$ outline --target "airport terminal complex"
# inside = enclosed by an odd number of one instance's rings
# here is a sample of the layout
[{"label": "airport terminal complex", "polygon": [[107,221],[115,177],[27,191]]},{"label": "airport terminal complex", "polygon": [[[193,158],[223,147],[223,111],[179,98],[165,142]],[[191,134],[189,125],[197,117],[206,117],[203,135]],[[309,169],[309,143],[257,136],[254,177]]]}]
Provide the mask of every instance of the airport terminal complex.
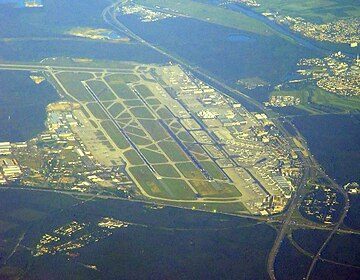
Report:
[{"label": "airport terminal complex", "polygon": [[303,169],[299,153],[289,148],[294,139],[282,135],[267,115],[250,112],[235,100],[219,92],[176,65],[143,65],[131,63],[121,63],[117,66],[102,66],[92,61],[68,59],[65,66],[58,66],[60,59],[44,60],[46,64],[31,72],[32,78],[41,83],[44,77],[56,87],[62,99],[57,103],[48,104],[47,111],[46,131],[26,143],[0,143],[1,182],[19,181],[27,186],[41,186],[93,193],[99,191],[103,194],[150,199],[156,202],[216,212],[247,213],[265,215],[282,211],[302,177]]}]

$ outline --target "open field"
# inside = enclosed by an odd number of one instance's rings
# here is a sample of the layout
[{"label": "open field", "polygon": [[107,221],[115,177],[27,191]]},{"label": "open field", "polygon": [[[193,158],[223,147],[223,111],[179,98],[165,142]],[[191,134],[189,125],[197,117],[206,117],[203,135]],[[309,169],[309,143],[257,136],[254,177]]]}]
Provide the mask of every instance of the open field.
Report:
[{"label": "open field", "polygon": [[142,5],[150,7],[158,6],[162,8],[166,8],[177,11],[181,14],[201,20],[228,27],[235,28],[241,30],[255,33],[259,34],[266,35],[273,32],[269,27],[262,23],[252,18],[242,14],[235,12],[229,10],[224,8],[189,0],[178,1],[166,0],[136,0],[135,2]]}]

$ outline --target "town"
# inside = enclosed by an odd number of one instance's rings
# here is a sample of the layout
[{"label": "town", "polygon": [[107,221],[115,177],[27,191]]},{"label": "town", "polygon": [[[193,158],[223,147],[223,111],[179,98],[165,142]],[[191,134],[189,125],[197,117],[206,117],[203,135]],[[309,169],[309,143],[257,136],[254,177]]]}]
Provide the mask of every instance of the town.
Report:
[{"label": "town", "polygon": [[279,24],[288,26],[292,30],[301,34],[306,37],[316,40],[342,44],[348,44],[355,48],[360,41],[360,19],[358,18],[341,19],[337,21],[333,22],[318,24],[320,23],[313,23],[306,21],[300,17],[295,17],[285,16],[278,13],[264,12],[263,15],[274,21]]},{"label": "town", "polygon": [[336,53],[323,58],[317,58],[303,59],[298,62],[299,70],[296,71],[301,75],[307,77],[306,81],[315,81],[317,86],[322,89],[329,92],[344,96],[356,96],[360,95],[360,81],[359,77],[360,73],[360,58],[352,59],[340,52]]}]

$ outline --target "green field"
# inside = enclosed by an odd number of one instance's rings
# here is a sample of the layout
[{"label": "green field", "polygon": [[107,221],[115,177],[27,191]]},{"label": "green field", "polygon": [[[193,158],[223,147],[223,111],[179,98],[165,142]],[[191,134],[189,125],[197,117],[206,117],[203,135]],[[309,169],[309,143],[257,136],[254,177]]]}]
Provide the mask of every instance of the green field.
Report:
[{"label": "green field", "polygon": [[154,119],[154,117],[152,113],[144,106],[142,107],[134,107],[130,109],[131,113],[133,114],[135,118],[150,119]]},{"label": "green field", "polygon": [[129,144],[125,138],[113,123],[109,120],[106,120],[101,122],[101,125],[106,132],[114,142],[117,146],[117,147],[121,149],[125,149],[129,147]]},{"label": "green field", "polygon": [[210,161],[202,161],[200,162],[203,168],[208,171],[209,174],[215,179],[223,180],[225,176],[221,170],[214,162]]},{"label": "green field", "polygon": [[146,99],[146,98],[151,97],[155,96],[154,95],[149,89],[147,86],[143,85],[136,85],[135,88],[142,97]]},{"label": "green field", "polygon": [[268,35],[274,32],[273,30],[264,24],[248,16],[220,7],[189,0],[176,1],[170,0],[136,0],[135,2],[149,7],[153,7],[158,6],[172,10],[203,21],[209,22],[220,25],[258,34],[264,35]]},{"label": "green field", "polygon": [[202,196],[207,197],[215,197],[222,198],[237,197],[241,196],[240,192],[232,185],[225,183],[212,182],[204,181],[191,181],[191,184]]},{"label": "green field", "polygon": [[124,106],[119,103],[115,103],[109,108],[108,109],[109,113],[115,118],[121,113],[125,110]]},{"label": "green field", "polygon": [[93,101],[93,99],[81,82],[82,81],[93,78],[93,75],[85,73],[78,73],[63,72],[61,73],[56,74],[56,75],[67,91],[71,96],[72,97],[79,101]]},{"label": "green field", "polygon": [[156,152],[146,149],[141,149],[141,151],[147,160],[151,163],[157,164],[158,163],[164,163],[168,162],[168,161],[165,156],[161,153],[160,152]]},{"label": "green field", "polygon": [[180,175],[172,165],[168,164],[161,164],[159,165],[154,165],[155,170],[157,171],[159,175],[163,177],[176,178],[180,178]]},{"label": "green field", "polygon": [[116,98],[114,95],[103,82],[99,81],[88,81],[87,83],[88,85],[93,91],[98,98],[102,101],[109,101],[116,99]]},{"label": "green field", "polygon": [[137,75],[131,74],[113,74],[108,76],[107,75],[106,79],[109,83],[114,84],[118,84],[131,83],[140,81],[139,77]]},{"label": "green field", "polygon": [[132,167],[129,169],[136,179],[142,188],[150,195],[162,198],[183,199],[195,199],[195,195],[187,185],[184,181],[180,180],[172,179],[157,179],[153,174],[148,167],[144,166],[139,166],[135,167]]},{"label": "green field", "polygon": [[129,162],[133,165],[140,165],[144,164],[143,160],[140,157],[135,150],[131,150],[124,152],[124,155]]},{"label": "green field", "polygon": [[94,103],[88,103],[86,106],[93,115],[94,117],[98,119],[103,120],[108,118],[106,114],[102,108],[97,103],[93,102]]},{"label": "green field", "polygon": [[160,142],[159,145],[161,148],[166,154],[170,159],[170,160],[178,162],[181,161],[185,161],[189,160],[185,153],[183,151],[175,141],[162,141],[164,142]]},{"label": "green field", "polygon": [[155,141],[163,140],[169,136],[168,134],[164,129],[158,122],[159,121],[151,120],[139,120],[139,121],[144,128],[151,136]]},{"label": "green field", "polygon": [[185,177],[189,179],[205,179],[204,177],[198,168],[191,162],[187,162],[183,163],[176,163],[176,166],[184,176]]},{"label": "green field", "polygon": [[107,81],[112,89],[120,99],[138,99],[138,98],[134,92],[125,84],[123,84],[116,82]]}]

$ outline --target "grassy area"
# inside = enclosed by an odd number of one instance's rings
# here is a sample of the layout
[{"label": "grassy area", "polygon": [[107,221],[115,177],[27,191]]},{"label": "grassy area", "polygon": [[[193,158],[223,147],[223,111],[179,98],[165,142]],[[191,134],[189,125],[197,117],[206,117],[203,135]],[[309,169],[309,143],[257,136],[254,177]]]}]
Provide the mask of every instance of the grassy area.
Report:
[{"label": "grassy area", "polygon": [[133,165],[139,165],[144,164],[143,160],[140,157],[135,150],[130,150],[125,152],[124,153],[125,158],[126,156],[127,161]]},{"label": "grassy area", "polygon": [[155,141],[163,140],[164,139],[168,137],[169,137],[169,135],[157,121],[153,120],[139,120],[140,123],[151,136]]},{"label": "grassy area", "polygon": [[135,167],[128,168],[133,175],[136,179],[141,187],[150,195],[159,197],[163,198],[182,199],[196,199],[194,194],[184,181],[180,180],[172,179],[164,179],[158,180],[153,174],[148,167],[144,166],[139,166]]},{"label": "grassy area", "polygon": [[147,86],[143,85],[136,85],[135,88],[138,92],[143,98],[153,97],[154,95],[149,89]]},{"label": "grassy area", "polygon": [[193,143],[194,141],[193,137],[187,132],[186,131],[182,131],[177,134],[177,135],[180,139],[181,140],[185,142],[189,142]]},{"label": "grassy area", "polygon": [[146,135],[144,131],[143,130],[133,126],[127,126],[124,130],[127,132],[137,135],[141,137],[146,137]]},{"label": "grassy area", "polygon": [[131,134],[128,134],[128,135],[131,139],[136,145],[150,145],[152,143],[149,139],[135,135]]},{"label": "grassy area", "polygon": [[71,96],[77,100],[82,101],[93,101],[93,99],[89,92],[87,91],[80,81],[90,79],[94,77],[90,74],[84,73],[77,73],[63,72],[56,75],[57,77]]},{"label": "grassy area", "polygon": [[325,112],[342,112],[340,111],[349,112],[360,111],[360,98],[355,96],[353,97],[349,97],[339,96],[335,94],[327,92],[314,86],[308,86],[304,88],[299,90],[283,91],[273,91],[270,96],[275,96],[280,95],[282,96],[287,95],[292,96],[299,97],[301,101],[297,107],[306,111],[312,114],[315,114]]},{"label": "grassy area", "polygon": [[154,117],[152,113],[145,107],[134,107],[130,109],[130,110],[135,117],[138,118],[154,119]]},{"label": "grassy area", "polygon": [[204,177],[198,168],[191,162],[186,162],[184,163],[177,163],[176,166],[185,177],[189,179],[205,179]]},{"label": "grassy area", "polygon": [[102,101],[107,101],[116,99],[116,97],[114,95],[103,82],[99,81],[88,81],[87,83],[88,85],[93,91],[98,98]]},{"label": "grassy area", "polygon": [[109,84],[112,89],[117,95],[119,98],[124,99],[138,99],[138,98],[134,92],[125,84],[117,83],[113,83],[110,81],[108,81]]},{"label": "grassy area", "polygon": [[132,100],[125,100],[124,103],[125,105],[130,107],[135,106],[142,106],[145,104],[139,99],[134,100],[136,99]]},{"label": "grassy area", "polygon": [[152,7],[159,6],[162,8],[168,8],[177,11],[182,14],[204,21],[220,25],[227,27],[235,28],[241,30],[251,32],[258,34],[266,35],[272,32],[270,28],[264,24],[248,16],[218,6],[214,6],[209,4],[200,3],[195,1],[189,0],[176,1],[170,0],[137,0],[134,2],[147,6]]},{"label": "grassy area", "polygon": [[117,128],[110,120],[106,120],[101,122],[101,125],[103,128],[114,142],[117,146],[118,148],[123,149],[128,148],[129,146],[129,144],[125,138]]},{"label": "grassy area", "polygon": [[162,164],[160,165],[155,165],[153,166],[160,176],[174,178],[180,178],[180,175],[172,165],[168,164]]},{"label": "grassy area", "polygon": [[112,105],[108,110],[111,115],[115,118],[122,112],[123,112],[125,108],[121,104],[117,103],[116,103]]},{"label": "grassy area", "polygon": [[164,155],[158,152],[156,152],[146,149],[141,149],[141,151],[147,160],[151,163],[166,163],[168,162]]},{"label": "grassy area", "polygon": [[170,179],[166,178],[161,180],[163,184],[165,184],[171,191],[175,199],[195,199],[195,193],[193,192],[185,181],[176,179]]},{"label": "grassy area", "polygon": [[224,173],[222,171],[214,162],[210,161],[201,161],[201,164],[204,169],[215,179],[223,180],[225,177]]},{"label": "grassy area", "polygon": [[202,196],[207,197],[219,197],[223,198],[232,197],[237,197],[241,196],[240,192],[232,185],[231,185],[227,183],[222,183],[203,181],[191,181],[191,184]]},{"label": "grassy area", "polygon": [[95,103],[89,103],[85,106],[88,108],[95,118],[100,119],[106,119],[108,118],[106,114],[103,110],[98,104],[94,102]]},{"label": "grassy area", "polygon": [[159,105],[162,103],[156,98],[150,98],[145,101],[151,106],[155,105]]},{"label": "grassy area", "polygon": [[171,119],[175,118],[173,116],[168,109],[165,108],[161,108],[157,110],[157,113],[161,119]]},{"label": "grassy area", "polygon": [[139,77],[133,74],[113,74],[111,75],[106,77],[106,79],[109,83],[113,84],[117,84],[132,83],[140,81]]},{"label": "grassy area", "polygon": [[187,156],[175,141],[162,141],[164,142],[160,142],[159,145],[161,148],[172,161],[176,161],[176,162],[189,160],[188,159]]},{"label": "grassy area", "polygon": [[344,18],[354,17],[358,17],[360,13],[360,6],[357,1],[347,0],[306,0],[302,1],[294,0],[274,0],[270,1],[264,0],[257,0],[261,5],[257,10],[262,12],[272,10],[278,11],[281,14],[296,17],[300,16],[310,21],[317,22],[329,22]]}]

